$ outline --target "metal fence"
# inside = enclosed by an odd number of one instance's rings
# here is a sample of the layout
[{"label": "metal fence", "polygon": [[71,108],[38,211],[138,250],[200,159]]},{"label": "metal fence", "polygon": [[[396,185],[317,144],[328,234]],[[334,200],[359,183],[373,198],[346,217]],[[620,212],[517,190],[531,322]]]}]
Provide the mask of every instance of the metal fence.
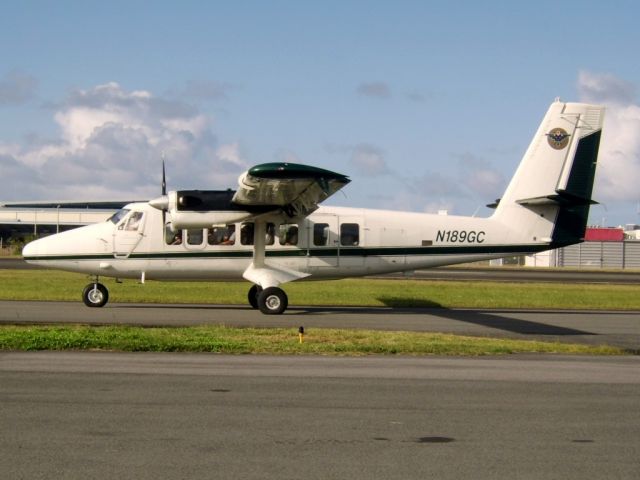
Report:
[{"label": "metal fence", "polygon": [[640,241],[626,241],[622,242],[586,242],[556,250],[555,266],[561,267],[610,268],[640,268]]}]

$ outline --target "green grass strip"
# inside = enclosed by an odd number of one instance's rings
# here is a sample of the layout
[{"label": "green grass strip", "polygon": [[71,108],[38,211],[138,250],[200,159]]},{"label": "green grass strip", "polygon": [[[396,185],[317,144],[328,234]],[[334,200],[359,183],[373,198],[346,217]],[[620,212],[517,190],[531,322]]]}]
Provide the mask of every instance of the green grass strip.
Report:
[{"label": "green grass strip", "polygon": [[[294,282],[284,285],[291,305],[308,305],[469,308],[590,309],[597,310],[640,310],[640,285],[529,283],[442,281],[403,279],[394,280],[361,278],[335,281]],[[112,279],[101,279],[110,290],[110,302],[245,304],[249,282],[148,282],[142,285],[133,280],[117,283]],[[81,291],[88,282],[86,275],[53,271],[33,270],[0,270],[0,300],[39,300],[80,301]]]},{"label": "green grass strip", "polygon": [[618,348],[606,346],[594,346],[548,342],[468,337],[445,334],[402,332],[387,332],[360,330],[314,329],[305,333],[304,342],[300,344],[297,329],[261,329],[212,326],[177,328],[151,328],[116,326],[73,326],[0,326],[0,350],[10,351],[61,350],[87,350],[145,352],[206,352],[230,354],[274,354],[278,355],[311,354],[355,356],[366,355],[454,355],[473,356],[524,353],[545,353],[599,355],[618,355],[626,353]]}]

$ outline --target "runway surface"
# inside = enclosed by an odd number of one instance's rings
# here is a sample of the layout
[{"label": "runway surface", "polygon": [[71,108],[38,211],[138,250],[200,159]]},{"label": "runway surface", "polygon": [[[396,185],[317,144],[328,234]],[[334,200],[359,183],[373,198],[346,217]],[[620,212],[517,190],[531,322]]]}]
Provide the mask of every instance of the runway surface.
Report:
[{"label": "runway surface", "polygon": [[268,316],[244,306],[191,305],[111,304],[99,309],[91,309],[78,302],[0,301],[0,324],[38,323],[124,324],[148,326],[166,326],[213,325],[297,328],[304,325],[307,335],[312,335],[313,328],[336,328],[440,332],[464,335],[559,341],[569,343],[608,344],[640,352],[640,312],[549,311],[535,310],[488,310],[466,309],[396,308],[290,307],[286,314],[279,316]]},{"label": "runway surface", "polygon": [[58,352],[54,353],[0,353],[0,470],[5,478],[125,479],[190,478],[293,479],[395,479],[594,478],[628,479],[640,477],[640,407],[640,358],[515,357],[494,359],[289,357]]}]

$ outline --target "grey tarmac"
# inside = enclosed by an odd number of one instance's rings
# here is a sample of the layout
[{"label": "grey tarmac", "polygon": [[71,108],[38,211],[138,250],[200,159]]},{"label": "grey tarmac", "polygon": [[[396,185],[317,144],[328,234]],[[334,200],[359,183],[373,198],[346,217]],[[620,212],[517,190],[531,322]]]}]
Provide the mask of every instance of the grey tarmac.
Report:
[{"label": "grey tarmac", "polygon": [[24,324],[39,323],[48,324],[71,323],[105,325],[120,324],[150,326],[222,325],[242,327],[277,327],[297,329],[302,325],[310,336],[314,328],[333,328],[452,333],[462,335],[553,341],[617,346],[633,352],[640,352],[640,312],[528,310],[499,310],[411,308],[313,307],[291,306],[283,316],[266,316],[245,306],[157,304],[123,304],[111,303],[102,308],[89,308],[77,302],[0,301],[0,324]]},{"label": "grey tarmac", "polygon": [[0,353],[0,468],[3,478],[127,479],[188,478],[296,479],[492,479],[496,478],[629,479],[640,478],[640,389],[640,357],[601,357],[518,356],[501,358],[313,357],[233,356],[202,354],[178,354],[71,352]]}]

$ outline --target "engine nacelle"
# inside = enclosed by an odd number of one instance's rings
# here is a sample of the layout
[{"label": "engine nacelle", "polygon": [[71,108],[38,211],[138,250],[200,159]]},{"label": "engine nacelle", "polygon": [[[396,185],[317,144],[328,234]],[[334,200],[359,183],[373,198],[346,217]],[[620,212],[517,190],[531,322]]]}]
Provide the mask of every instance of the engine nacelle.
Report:
[{"label": "engine nacelle", "polygon": [[193,228],[206,228],[216,225],[235,223],[254,217],[256,213],[261,213],[274,209],[270,207],[257,209],[240,206],[232,202],[235,192],[231,190],[214,191],[192,190],[184,190],[180,191],[171,191],[166,195],[150,201],[149,204],[153,207],[167,212],[166,222],[171,223],[172,229]]}]

